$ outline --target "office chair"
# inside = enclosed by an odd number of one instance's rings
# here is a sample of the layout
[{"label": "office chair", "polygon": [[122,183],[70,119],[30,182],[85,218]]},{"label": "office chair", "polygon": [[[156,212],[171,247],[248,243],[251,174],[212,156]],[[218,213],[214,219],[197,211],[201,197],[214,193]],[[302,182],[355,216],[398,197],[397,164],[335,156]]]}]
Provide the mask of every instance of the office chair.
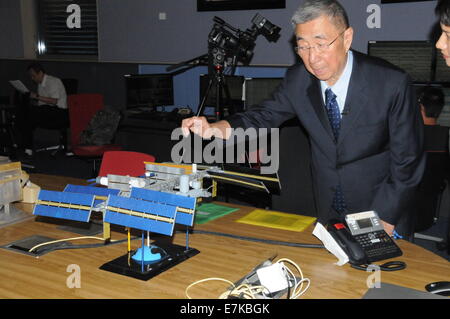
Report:
[{"label": "office chair", "polygon": [[450,162],[449,154],[445,152],[426,152],[427,160],[424,175],[418,189],[417,213],[416,217],[414,238],[432,241],[436,243],[439,250],[444,247],[445,240],[441,238],[425,235],[420,233],[432,227],[438,220],[442,197],[443,193],[446,188],[450,169],[449,160]]},{"label": "office chair", "polygon": [[116,144],[96,145],[85,145],[81,144],[80,139],[81,134],[88,126],[91,120],[99,110],[103,109],[104,105],[103,95],[94,93],[90,94],[83,94],[68,95],[68,103],[70,123],[70,132],[71,150],[73,154],[81,158],[83,158],[93,162],[93,175],[94,177],[97,171],[98,163],[101,159],[104,153],[108,151],[118,151],[123,150],[121,146]]},{"label": "office chair", "polygon": [[[50,155],[55,156],[59,152],[65,150],[67,153],[68,149],[68,143],[67,132],[70,124],[66,123],[60,125],[57,123],[50,123],[42,128],[52,130],[57,130],[59,133],[59,144],[46,147],[35,150],[37,152],[45,151],[54,150]],[[78,79],[69,78],[61,79],[61,80],[65,88],[67,96],[79,93],[78,92]]]},{"label": "office chair", "polygon": [[137,177],[145,175],[145,166],[144,162],[155,162],[155,156],[144,153],[129,151],[106,151],[103,156],[98,176],[106,177],[109,174]]}]

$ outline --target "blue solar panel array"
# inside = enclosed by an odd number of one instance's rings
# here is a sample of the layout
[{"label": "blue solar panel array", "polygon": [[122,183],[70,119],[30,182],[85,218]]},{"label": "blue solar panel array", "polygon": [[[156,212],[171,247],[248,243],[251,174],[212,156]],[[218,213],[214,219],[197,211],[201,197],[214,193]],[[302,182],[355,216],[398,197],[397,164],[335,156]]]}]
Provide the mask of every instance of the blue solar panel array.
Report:
[{"label": "blue solar panel array", "polygon": [[[85,222],[89,222],[91,212],[94,206],[105,200],[94,199],[99,196],[107,197],[107,207],[104,218],[104,222],[142,230],[149,231],[171,236],[173,233],[175,223],[189,226],[193,225],[196,202],[196,198],[150,190],[138,188],[132,188],[130,198],[118,196],[119,190],[98,187],[86,186],[81,186],[69,184],[65,187],[64,192],[41,190],[39,194],[38,200],[50,203],[41,203],[35,206],[33,213],[35,215],[65,219]],[[179,208],[190,209],[192,213],[181,212],[176,209]],[[82,207],[74,208],[69,206],[72,205],[77,205]],[[121,212],[114,211],[114,208],[124,210]]]},{"label": "blue solar panel array", "polygon": [[[139,188],[132,188],[131,190],[130,197],[139,199],[151,202],[162,203],[173,206],[189,209],[193,211],[195,210],[196,202],[196,198],[190,197],[169,193],[162,192],[151,190]],[[187,213],[178,211],[176,215],[176,223],[188,226],[192,226],[194,221],[194,213]]]},{"label": "blue solar panel array", "polygon": [[[64,190],[64,192],[80,193],[96,195],[97,196],[102,196],[106,197],[110,195],[118,195],[120,191],[120,190],[115,189],[111,189],[99,187],[87,186],[81,186],[77,185],[67,184]],[[94,207],[95,206],[106,200],[96,199],[94,203]]]},{"label": "blue solar panel array", "polygon": [[134,198],[137,198],[149,201],[169,204],[169,205],[181,207],[191,209],[195,209],[196,198],[190,197],[169,193],[146,189],[140,188],[132,188],[130,196]]},{"label": "blue solar panel array", "polygon": [[[43,201],[50,202],[50,205],[42,204],[37,204],[34,209],[33,213],[34,215],[58,218],[84,222],[88,222],[90,217],[92,207],[94,203],[94,195],[88,194],[84,194],[41,190],[38,197],[38,200]],[[84,209],[71,208],[65,207],[58,207],[59,203],[65,206],[69,204],[83,206]]]},{"label": "blue solar panel array", "polygon": [[[144,201],[138,199],[109,195],[104,221],[109,223],[152,232],[172,236],[175,222],[176,207],[172,206]],[[117,208],[131,212],[135,212],[139,214],[143,214],[143,216],[136,216],[129,214],[126,212],[117,212],[112,209]],[[158,220],[160,216],[163,220]]]},{"label": "blue solar panel array", "polygon": [[67,184],[63,192],[82,193],[108,197],[106,196],[111,195],[118,195],[120,191],[115,189],[111,189],[99,187],[89,186],[81,186],[77,185]]}]

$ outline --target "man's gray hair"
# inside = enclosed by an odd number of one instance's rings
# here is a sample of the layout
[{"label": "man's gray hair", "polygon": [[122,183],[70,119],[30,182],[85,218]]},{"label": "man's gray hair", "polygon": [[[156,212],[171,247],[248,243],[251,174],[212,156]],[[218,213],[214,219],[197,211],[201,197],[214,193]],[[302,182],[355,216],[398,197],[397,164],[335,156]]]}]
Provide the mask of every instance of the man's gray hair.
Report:
[{"label": "man's gray hair", "polygon": [[291,20],[292,24],[294,28],[299,24],[309,22],[323,15],[325,15],[331,18],[337,27],[344,27],[346,30],[349,26],[349,21],[348,16],[344,8],[338,1],[334,0],[306,0],[297,10],[294,14]]}]

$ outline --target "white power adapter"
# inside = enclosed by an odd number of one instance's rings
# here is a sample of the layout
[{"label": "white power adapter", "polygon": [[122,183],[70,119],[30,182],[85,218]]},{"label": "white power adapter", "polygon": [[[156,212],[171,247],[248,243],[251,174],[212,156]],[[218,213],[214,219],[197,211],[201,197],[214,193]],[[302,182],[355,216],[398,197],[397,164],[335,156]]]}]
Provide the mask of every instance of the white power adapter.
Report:
[{"label": "white power adapter", "polygon": [[256,271],[261,285],[265,287],[270,293],[274,293],[288,288],[289,283],[285,272],[284,267],[281,263],[276,263],[269,266],[261,268]]}]

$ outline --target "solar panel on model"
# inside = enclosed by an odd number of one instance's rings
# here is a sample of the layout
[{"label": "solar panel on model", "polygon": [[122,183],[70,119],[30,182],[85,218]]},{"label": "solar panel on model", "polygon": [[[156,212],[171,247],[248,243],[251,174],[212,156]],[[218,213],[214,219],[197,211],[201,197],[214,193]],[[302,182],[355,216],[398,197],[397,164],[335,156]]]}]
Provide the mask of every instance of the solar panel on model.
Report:
[{"label": "solar panel on model", "polygon": [[104,221],[109,223],[123,226],[171,236],[173,232],[175,221],[176,208],[177,207],[144,201],[138,199],[109,195]]},{"label": "solar panel on model", "polygon": [[95,195],[96,196],[95,200],[94,205],[95,206],[102,202],[106,200],[109,195],[118,195],[120,191],[121,190],[98,187],[88,186],[81,186],[77,185],[67,184],[63,192],[80,193]]},{"label": "solar panel on model", "polygon": [[130,197],[135,198],[142,200],[156,203],[160,203],[180,208],[184,211],[177,210],[175,223],[180,224],[188,226],[192,226],[194,221],[194,215],[196,203],[196,198],[179,195],[170,193],[166,193],[152,190],[137,188],[132,188],[130,195]]},{"label": "solar panel on model", "polygon": [[88,222],[90,218],[95,196],[90,194],[86,194],[41,190],[39,194],[37,203],[33,211],[34,215],[58,218],[84,222]]},{"label": "solar panel on model", "polygon": [[64,190],[64,192],[80,193],[84,193],[89,194],[101,196],[116,195],[118,195],[119,191],[120,190],[99,187],[87,186],[81,186],[77,185],[67,184]]}]

